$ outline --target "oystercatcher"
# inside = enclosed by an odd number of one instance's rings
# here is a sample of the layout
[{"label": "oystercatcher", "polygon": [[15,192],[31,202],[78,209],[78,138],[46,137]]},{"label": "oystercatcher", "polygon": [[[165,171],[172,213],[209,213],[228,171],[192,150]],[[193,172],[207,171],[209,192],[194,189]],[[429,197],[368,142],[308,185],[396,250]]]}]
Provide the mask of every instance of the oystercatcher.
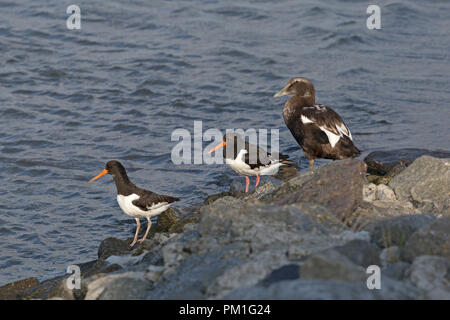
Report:
[{"label": "oystercatcher", "polygon": [[273,96],[278,97],[286,95],[295,95],[288,99],[283,108],[283,117],[287,126],[298,143],[304,151],[305,156],[309,159],[309,170],[313,171],[315,158],[320,158],[333,159],[333,160],[357,157],[361,152],[353,143],[352,134],[340,116],[333,110],[327,106],[315,103],[315,90],[313,85],[308,79],[301,77],[297,77],[291,79],[284,88]]},{"label": "oystercatcher", "polygon": [[[117,202],[124,213],[136,219],[137,227],[134,239],[130,246],[133,246],[138,240],[141,244],[146,238],[150,230],[152,224],[150,218],[160,214],[169,208],[172,203],[179,200],[179,198],[165,195],[160,195],[150,191],[135,186],[129,179],[125,169],[119,161],[114,160],[107,162],[105,169],[89,181],[89,183],[107,174],[112,175],[117,189]],[[140,222],[139,218],[146,218],[148,222],[147,230],[142,238],[137,240],[140,228]]]},{"label": "oystercatcher", "polygon": [[223,156],[227,164],[236,172],[246,177],[246,185],[245,192],[248,192],[250,180],[248,176],[256,176],[256,182],[255,187],[257,187],[259,183],[261,175],[273,175],[277,173],[280,166],[285,165],[292,165],[291,161],[287,160],[288,156],[277,153],[269,154],[264,149],[256,145],[251,144],[245,141],[237,134],[234,133],[224,134],[223,141],[208,152],[211,153],[223,147]]}]

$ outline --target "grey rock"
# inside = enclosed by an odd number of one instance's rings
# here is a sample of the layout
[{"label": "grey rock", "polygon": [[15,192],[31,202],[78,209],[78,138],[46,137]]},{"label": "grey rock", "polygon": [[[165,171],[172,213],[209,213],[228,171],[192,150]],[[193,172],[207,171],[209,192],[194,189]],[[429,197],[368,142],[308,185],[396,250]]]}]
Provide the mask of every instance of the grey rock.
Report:
[{"label": "grey rock", "polygon": [[335,161],[318,169],[311,179],[305,183],[297,190],[277,199],[273,204],[280,205],[291,204],[301,202],[310,202],[320,204],[330,209],[333,214],[343,220],[352,218],[353,212],[356,208],[363,200],[363,187],[366,181],[365,176],[366,169],[363,162],[353,159],[344,159],[346,160]]},{"label": "grey rock", "polygon": [[382,266],[385,267],[393,263],[400,262],[400,254],[399,247],[395,246],[390,246],[392,247],[385,248],[381,251],[379,256],[381,263]]},{"label": "grey rock", "polygon": [[386,277],[401,281],[405,281],[407,279],[410,267],[410,264],[405,262],[396,262],[388,265],[383,269],[382,270],[382,280]]},{"label": "grey rock", "polygon": [[363,282],[367,277],[365,269],[355,264],[349,259],[338,251],[333,249],[331,249],[312,255],[305,260],[301,267],[300,272],[302,279],[314,279],[333,280],[355,282]]},{"label": "grey rock", "polygon": [[356,264],[365,268],[371,265],[380,265],[380,249],[375,245],[367,241],[361,240],[352,240],[345,244],[334,248],[338,252],[345,256],[351,261]]},{"label": "grey rock", "polygon": [[420,256],[415,258],[411,266],[410,273],[410,279],[415,286],[425,291],[426,291],[428,299],[440,299],[450,300],[450,260],[446,258],[434,256]]},{"label": "grey rock", "polygon": [[384,248],[392,246],[403,246],[411,236],[415,232],[419,229],[424,227],[432,223],[436,220],[435,216],[419,214],[415,214],[411,215],[405,215],[386,220],[376,221],[367,227],[371,235],[372,241],[374,241],[379,247]]},{"label": "grey rock", "polygon": [[446,215],[450,215],[450,159],[440,159],[427,156],[422,156],[414,161],[409,167],[396,176],[389,182],[389,186],[394,190],[396,195],[399,200],[411,201],[424,212],[437,213]]},{"label": "grey rock", "polygon": [[382,286],[380,290],[369,290],[366,285],[366,281],[360,282],[350,282],[310,279],[301,279],[290,281],[283,281],[277,282],[267,287],[256,286],[248,287],[244,287],[234,290],[224,297],[225,299],[242,300],[266,300],[270,299],[281,300],[301,300],[305,299],[318,300],[365,300],[384,299],[388,300],[399,299],[419,299],[423,298],[422,292],[406,282],[402,282],[387,278],[382,281]]},{"label": "grey rock", "polygon": [[401,249],[401,257],[406,261],[412,262],[417,257],[423,255],[435,255],[450,258],[450,217],[446,217],[438,219],[434,222],[414,232],[408,239],[405,244]]},{"label": "grey rock", "polygon": [[102,241],[99,247],[98,251],[98,255],[99,259],[105,259],[112,255],[126,255],[130,254],[131,249],[129,245],[124,241],[116,238],[110,237]]},{"label": "grey rock", "polygon": [[147,292],[151,287],[151,283],[147,281],[143,272],[125,272],[125,273],[110,275],[99,278],[89,282],[87,286],[87,293],[85,299],[88,300],[113,300],[136,299],[141,299],[145,298]]},{"label": "grey rock", "polygon": [[450,151],[440,150],[421,149],[413,148],[406,148],[402,149],[398,149],[385,151],[376,151],[369,154],[364,160],[368,167],[368,171],[374,174],[380,175],[384,175],[396,167],[401,166],[405,167],[409,165],[416,159],[424,155],[431,156],[437,158],[450,158]]}]

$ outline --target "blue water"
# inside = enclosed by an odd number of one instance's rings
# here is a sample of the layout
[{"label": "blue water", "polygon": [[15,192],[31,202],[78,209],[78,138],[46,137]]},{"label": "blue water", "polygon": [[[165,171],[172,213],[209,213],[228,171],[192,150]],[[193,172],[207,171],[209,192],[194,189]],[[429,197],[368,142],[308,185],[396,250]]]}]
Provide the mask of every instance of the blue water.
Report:
[{"label": "blue water", "polygon": [[81,30],[67,30],[66,25],[66,8],[70,3],[58,1],[25,1],[1,0],[0,5],[0,196],[0,285],[32,275],[40,279],[64,272],[67,265],[95,259],[98,245],[106,237],[128,238],[133,235],[135,223],[120,211],[115,200],[115,186],[109,176],[89,185],[85,182],[104,168],[106,161],[117,158],[129,169],[131,179],[137,184],[157,192],[180,196],[183,200],[176,205],[180,209],[202,201],[207,195],[228,190],[231,181],[238,178],[227,166],[173,165],[170,154],[175,142],[171,142],[171,132],[178,127],[193,130],[193,120],[203,120],[203,128],[251,128],[280,129],[280,149],[291,156],[303,170],[308,164],[282,120],[281,111],[285,99],[272,99],[273,95],[293,76],[305,76],[315,84],[318,103],[329,105],[341,114],[352,131],[357,146],[366,154],[370,151],[404,147],[449,148],[450,81],[450,1],[377,1],[381,8],[382,30],[367,30],[366,25],[368,1],[299,1],[289,0],[267,1],[143,1],[76,1],[81,9]]}]

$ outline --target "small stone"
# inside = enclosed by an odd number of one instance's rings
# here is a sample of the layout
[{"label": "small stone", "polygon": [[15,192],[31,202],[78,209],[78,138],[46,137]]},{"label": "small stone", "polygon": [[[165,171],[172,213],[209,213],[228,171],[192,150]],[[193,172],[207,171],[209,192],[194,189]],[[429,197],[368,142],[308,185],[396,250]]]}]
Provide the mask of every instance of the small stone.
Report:
[{"label": "small stone", "polygon": [[380,260],[383,267],[385,267],[389,265],[390,264],[395,263],[400,261],[400,257],[399,248],[396,246],[390,246],[392,247],[385,248],[381,251],[380,256]]},{"label": "small stone", "polygon": [[369,202],[376,200],[376,194],[377,186],[373,183],[368,183],[370,184],[365,184],[363,188],[363,200]]},{"label": "small stone", "polygon": [[377,200],[393,201],[397,200],[394,192],[391,188],[383,184],[379,184],[381,185],[376,186],[376,196]]}]

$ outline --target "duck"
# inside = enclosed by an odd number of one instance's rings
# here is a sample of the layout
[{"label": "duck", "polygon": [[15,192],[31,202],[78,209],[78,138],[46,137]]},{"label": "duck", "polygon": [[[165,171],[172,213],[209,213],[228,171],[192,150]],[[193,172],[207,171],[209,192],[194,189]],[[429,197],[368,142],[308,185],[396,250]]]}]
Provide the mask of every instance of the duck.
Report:
[{"label": "duck", "polygon": [[[180,200],[179,198],[166,195],[161,195],[145,189],[138,187],[131,182],[123,165],[118,160],[112,160],[107,162],[104,170],[90,180],[89,183],[94,181],[107,174],[112,176],[116,186],[117,192],[117,201],[119,206],[124,213],[129,216],[134,217],[137,225],[135,236],[130,246],[133,247],[137,242],[141,243],[147,238],[152,224],[151,217],[157,216],[168,209],[171,205],[173,203]],[[147,228],[143,237],[138,240],[138,236],[140,229],[140,218],[146,218],[148,222]]]},{"label": "duck", "polygon": [[269,153],[258,145],[255,145],[243,140],[239,134],[235,133],[228,133],[223,136],[223,141],[209,151],[211,153],[223,147],[223,157],[226,163],[233,170],[239,174],[245,176],[246,182],[245,193],[248,193],[250,181],[249,176],[256,176],[255,189],[259,184],[260,180],[260,176],[267,175],[272,175],[276,174],[281,166],[288,165],[292,165],[292,161],[288,160],[288,156],[280,153]]},{"label": "duck", "polygon": [[321,104],[317,104],[315,98],[315,90],[311,81],[303,77],[294,77],[288,82],[286,86],[274,95],[275,98],[288,95],[294,95],[288,99],[284,105],[282,113],[286,125],[299,145],[303,150],[306,157],[309,161],[309,168],[310,172],[314,172],[314,160],[320,158],[338,160],[357,157],[362,153],[354,144],[352,134],[340,115],[329,107]]}]

